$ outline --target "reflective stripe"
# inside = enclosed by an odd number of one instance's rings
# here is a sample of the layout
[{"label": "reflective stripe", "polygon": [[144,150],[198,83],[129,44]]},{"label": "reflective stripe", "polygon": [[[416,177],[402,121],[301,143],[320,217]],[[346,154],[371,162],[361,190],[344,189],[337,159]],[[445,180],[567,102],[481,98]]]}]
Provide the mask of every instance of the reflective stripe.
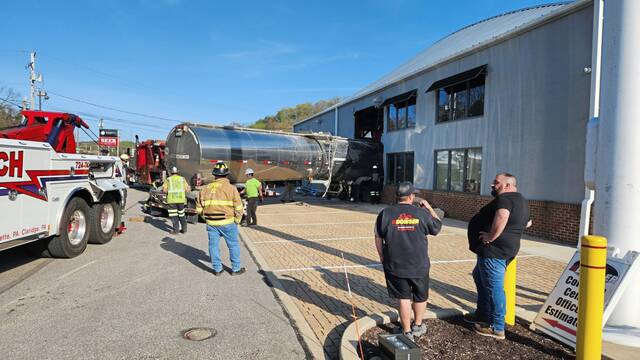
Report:
[{"label": "reflective stripe", "polygon": [[233,206],[233,201],[225,200],[207,200],[203,202],[205,207],[208,206]]},{"label": "reflective stripe", "polygon": [[241,204],[237,206],[234,208],[237,210],[243,210],[244,208],[243,204]]},{"label": "reflective stripe", "polygon": [[235,222],[234,218],[227,218],[229,219],[217,220],[206,220],[207,225],[214,226],[226,225],[231,224]]}]

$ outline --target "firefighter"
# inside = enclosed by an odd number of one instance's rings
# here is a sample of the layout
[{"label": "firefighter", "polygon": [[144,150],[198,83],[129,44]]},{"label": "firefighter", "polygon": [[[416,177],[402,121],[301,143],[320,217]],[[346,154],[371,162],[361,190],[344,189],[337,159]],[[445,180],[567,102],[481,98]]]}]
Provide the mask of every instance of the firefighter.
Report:
[{"label": "firefighter", "polygon": [[241,266],[240,257],[240,245],[238,239],[238,225],[241,221],[243,213],[243,205],[237,188],[228,181],[227,177],[230,171],[224,162],[218,162],[212,172],[215,180],[202,189],[199,193],[196,206],[198,212],[206,220],[209,243],[209,249],[212,265],[213,275],[221,276],[223,269],[220,254],[219,245],[220,237],[224,238],[229,250],[231,265],[231,275],[241,275],[247,270]]},{"label": "firefighter", "polygon": [[257,218],[256,214],[257,206],[258,201],[263,202],[263,196],[262,185],[260,181],[254,177],[254,170],[250,168],[245,171],[245,174],[249,179],[246,181],[245,186],[246,195],[248,203],[247,210],[247,226],[252,226],[257,225]]},{"label": "firefighter", "polygon": [[167,178],[163,185],[162,191],[167,194],[168,214],[173,226],[172,234],[177,234],[178,230],[182,233],[186,233],[187,229],[187,225],[185,212],[186,198],[186,192],[191,190],[187,182],[182,176],[178,175],[178,170],[175,166],[171,168],[171,176]]}]

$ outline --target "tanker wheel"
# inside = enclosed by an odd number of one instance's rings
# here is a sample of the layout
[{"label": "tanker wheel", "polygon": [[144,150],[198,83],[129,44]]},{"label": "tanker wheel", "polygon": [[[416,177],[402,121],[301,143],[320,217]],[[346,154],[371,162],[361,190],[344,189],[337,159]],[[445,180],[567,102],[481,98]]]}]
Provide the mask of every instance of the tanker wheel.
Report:
[{"label": "tanker wheel", "polygon": [[112,239],[115,232],[121,221],[121,211],[119,205],[114,201],[109,202],[93,204],[95,205],[91,207],[91,222],[89,243],[94,244],[104,244],[108,242]]},{"label": "tanker wheel", "polygon": [[60,235],[54,237],[49,241],[47,249],[50,256],[63,258],[72,258],[82,253],[86,248],[89,238],[91,219],[91,211],[88,205],[83,199],[76,197],[70,201],[63,213],[59,229]]}]

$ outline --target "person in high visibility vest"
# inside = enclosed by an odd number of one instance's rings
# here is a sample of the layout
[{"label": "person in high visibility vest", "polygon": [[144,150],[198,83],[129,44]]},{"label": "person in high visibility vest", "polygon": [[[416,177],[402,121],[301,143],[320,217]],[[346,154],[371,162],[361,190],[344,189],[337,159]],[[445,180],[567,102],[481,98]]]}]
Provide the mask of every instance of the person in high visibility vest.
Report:
[{"label": "person in high visibility vest", "polygon": [[206,222],[209,242],[209,250],[214,275],[220,276],[223,271],[219,247],[220,238],[223,237],[229,250],[231,265],[231,275],[241,275],[247,270],[241,266],[240,257],[240,245],[238,239],[238,225],[241,221],[244,207],[237,188],[228,181],[227,177],[230,171],[224,162],[217,162],[212,172],[215,180],[202,189],[199,193],[196,205],[196,209]]},{"label": "person in high visibility vest", "polygon": [[263,196],[262,185],[260,181],[254,177],[254,170],[250,168],[245,171],[245,175],[249,178],[245,184],[245,190],[247,198],[248,203],[247,208],[247,226],[253,226],[257,225],[257,218],[256,214],[258,199],[261,203],[263,200]]},{"label": "person in high visibility vest", "polygon": [[186,180],[182,176],[178,175],[178,169],[174,166],[171,170],[171,176],[167,178],[163,185],[163,192],[167,194],[168,212],[170,220],[171,219],[173,227],[172,234],[182,233],[186,233],[187,227],[185,208],[187,201],[185,192],[190,191],[190,187]]}]

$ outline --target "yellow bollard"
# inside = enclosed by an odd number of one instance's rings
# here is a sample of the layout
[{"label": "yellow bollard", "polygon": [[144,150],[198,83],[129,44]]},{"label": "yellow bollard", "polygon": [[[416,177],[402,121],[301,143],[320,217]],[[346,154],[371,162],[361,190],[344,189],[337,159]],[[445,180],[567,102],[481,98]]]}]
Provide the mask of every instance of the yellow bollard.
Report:
[{"label": "yellow bollard", "polygon": [[515,314],[516,292],[516,276],[517,260],[515,257],[507,266],[505,273],[504,282],[504,288],[506,301],[505,318],[505,323],[509,325],[515,325]]},{"label": "yellow bollard", "polygon": [[578,327],[576,341],[576,358],[580,360],[591,359],[601,359],[603,318],[607,249],[607,238],[599,236],[583,236],[580,253],[580,267],[578,313]]}]

